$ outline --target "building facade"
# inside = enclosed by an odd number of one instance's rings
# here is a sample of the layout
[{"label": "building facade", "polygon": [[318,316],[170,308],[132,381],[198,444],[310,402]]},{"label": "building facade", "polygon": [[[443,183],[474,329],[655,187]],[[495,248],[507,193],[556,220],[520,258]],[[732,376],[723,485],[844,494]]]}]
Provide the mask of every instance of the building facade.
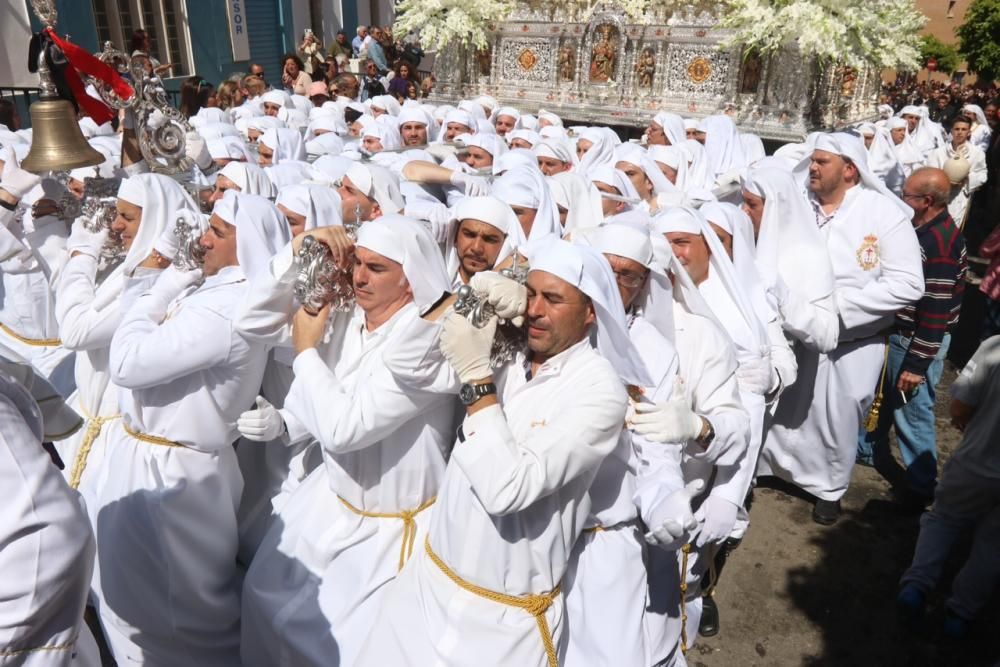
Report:
[{"label": "building facade", "polygon": [[[57,32],[91,52],[99,52],[106,40],[124,51],[134,30],[142,28],[150,34],[153,54],[161,63],[174,63],[167,89],[177,90],[184,78],[197,74],[215,85],[234,73],[247,71],[251,61],[263,64],[268,81],[279,80],[281,54],[296,50],[306,28],[310,28],[328,45],[338,30],[345,29],[351,38],[358,23],[391,24],[392,0],[54,0],[58,11]],[[37,87],[37,76],[28,73],[26,55],[31,32],[41,27],[30,10],[29,0],[7,0],[0,5],[0,87]]]}]

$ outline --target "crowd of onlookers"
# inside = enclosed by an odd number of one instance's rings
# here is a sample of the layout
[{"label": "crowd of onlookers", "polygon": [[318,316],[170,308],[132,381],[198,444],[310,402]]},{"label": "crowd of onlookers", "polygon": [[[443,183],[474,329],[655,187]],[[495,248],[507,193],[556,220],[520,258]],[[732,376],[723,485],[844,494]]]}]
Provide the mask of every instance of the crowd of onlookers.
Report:
[{"label": "crowd of onlookers", "polygon": [[[183,80],[180,90],[179,110],[188,117],[196,115],[201,108],[218,107],[224,110],[241,104],[247,96],[253,97],[268,89],[283,89],[289,93],[315,98],[320,96],[332,99],[343,96],[364,100],[380,95],[392,95],[401,103],[407,99],[419,100],[428,96],[433,88],[433,77],[428,73],[420,74],[418,70],[424,54],[415,36],[410,35],[404,40],[394,38],[391,27],[359,26],[355,37],[349,41],[346,31],[340,30],[329,47],[325,47],[312,30],[307,29],[295,53],[282,55],[280,73],[269,73],[260,63],[252,63],[247,74],[234,74],[216,87],[198,74]],[[352,71],[352,60],[357,61],[357,73]]]},{"label": "crowd of onlookers", "polygon": [[988,120],[993,124],[1000,100],[1000,91],[995,84],[987,87],[976,87],[964,86],[954,81],[945,82],[937,81],[918,81],[914,78],[900,76],[892,83],[884,85],[880,102],[891,106],[897,111],[908,105],[927,106],[931,120],[943,125],[946,129],[950,128],[951,121],[959,115],[963,106],[967,104],[975,104],[983,108]]}]

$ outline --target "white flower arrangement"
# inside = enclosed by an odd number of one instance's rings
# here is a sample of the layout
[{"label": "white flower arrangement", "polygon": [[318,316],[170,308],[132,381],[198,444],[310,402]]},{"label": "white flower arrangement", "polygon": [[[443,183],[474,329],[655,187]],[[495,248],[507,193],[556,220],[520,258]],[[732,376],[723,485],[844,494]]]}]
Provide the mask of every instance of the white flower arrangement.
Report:
[{"label": "white flower arrangement", "polygon": [[[617,0],[615,5],[631,23],[640,24],[689,5],[705,7],[711,5],[720,18],[720,27],[734,31],[726,46],[738,45],[764,53],[774,52],[795,41],[801,54],[854,67],[873,65],[883,68],[912,69],[918,67],[920,58],[919,35],[927,20],[916,8],[913,0],[726,0],[718,3],[707,3],[701,0]],[[543,7],[553,15],[584,16],[593,8],[593,0],[400,0],[396,5],[396,35],[418,30],[426,48],[439,50],[454,42],[480,49],[487,48],[489,24],[504,21],[519,4]]]},{"label": "white flower arrangement", "polygon": [[914,69],[920,64],[919,34],[928,19],[915,8],[913,0],[795,0],[726,0],[719,26],[735,31],[727,43],[766,53],[775,51],[794,41],[803,55],[814,56],[822,60],[840,62],[853,67],[872,65],[883,68]]},{"label": "white flower arrangement", "polygon": [[405,34],[411,31],[418,32],[422,43],[428,49],[439,50],[455,42],[481,49],[488,47],[488,28],[491,23],[503,21],[513,10],[517,4],[516,0],[401,0],[394,5],[397,19],[393,28],[394,34]]}]

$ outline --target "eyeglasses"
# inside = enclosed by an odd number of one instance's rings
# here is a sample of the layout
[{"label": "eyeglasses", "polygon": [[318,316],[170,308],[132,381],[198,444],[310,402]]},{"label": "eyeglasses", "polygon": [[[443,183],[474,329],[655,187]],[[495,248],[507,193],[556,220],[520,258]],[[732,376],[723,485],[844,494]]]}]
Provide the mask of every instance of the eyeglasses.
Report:
[{"label": "eyeglasses", "polygon": [[925,194],[909,193],[902,191],[902,198],[904,201],[908,199],[919,198],[925,198],[930,196]]},{"label": "eyeglasses", "polygon": [[617,281],[623,286],[627,288],[634,288],[639,287],[647,276],[627,271],[613,271]]}]

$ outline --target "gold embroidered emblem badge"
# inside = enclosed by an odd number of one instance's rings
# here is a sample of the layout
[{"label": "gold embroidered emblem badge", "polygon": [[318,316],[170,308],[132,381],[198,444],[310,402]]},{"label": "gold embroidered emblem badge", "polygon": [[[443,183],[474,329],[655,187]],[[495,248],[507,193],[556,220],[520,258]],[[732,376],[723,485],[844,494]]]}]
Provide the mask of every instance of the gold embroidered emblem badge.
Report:
[{"label": "gold embroidered emblem badge", "polygon": [[878,237],[874,235],[867,235],[859,247],[856,252],[856,258],[859,266],[865,271],[869,271],[877,267],[879,263],[879,254]]}]

